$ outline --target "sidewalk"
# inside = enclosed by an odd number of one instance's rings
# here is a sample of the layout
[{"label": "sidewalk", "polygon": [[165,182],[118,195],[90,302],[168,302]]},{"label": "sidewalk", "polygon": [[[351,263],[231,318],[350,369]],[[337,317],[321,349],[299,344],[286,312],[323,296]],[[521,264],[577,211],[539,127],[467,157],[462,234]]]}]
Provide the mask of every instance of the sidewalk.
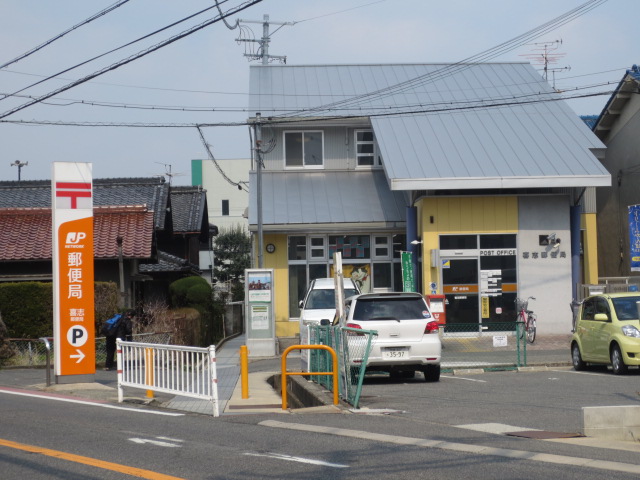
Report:
[{"label": "sidewalk", "polygon": [[[221,415],[266,412],[287,413],[281,409],[281,397],[267,382],[268,378],[280,372],[280,357],[253,359],[249,359],[249,399],[241,399],[240,364],[239,348],[245,344],[245,336],[241,335],[225,342],[216,352],[216,361],[218,381],[219,409]],[[0,370],[0,388],[38,391],[45,394],[71,396],[93,401],[117,403],[118,399],[117,384],[117,372],[97,369],[94,383],[62,384],[53,384],[46,387],[46,370],[41,368],[11,368]],[[125,403],[152,404],[168,409],[212,415],[212,407],[209,401],[161,393],[154,393],[152,398],[148,398],[145,389],[124,388]],[[297,357],[290,355],[294,362]],[[55,381],[52,371],[52,382]]]},{"label": "sidewalk", "polygon": [[[261,366],[260,370],[255,368],[255,362],[250,359],[249,370],[249,399],[242,399],[240,376],[240,347],[246,343],[245,335],[241,335],[225,342],[216,352],[216,363],[218,379],[219,410],[221,415],[230,413],[237,414],[243,413],[274,412],[284,413],[281,407],[282,403],[280,394],[274,391],[267,381],[269,377],[280,372],[280,357],[260,359]],[[211,414],[211,406],[209,402],[188,397],[176,396],[171,400],[161,405],[166,408],[197,413]],[[266,366],[268,371],[263,371]]]}]

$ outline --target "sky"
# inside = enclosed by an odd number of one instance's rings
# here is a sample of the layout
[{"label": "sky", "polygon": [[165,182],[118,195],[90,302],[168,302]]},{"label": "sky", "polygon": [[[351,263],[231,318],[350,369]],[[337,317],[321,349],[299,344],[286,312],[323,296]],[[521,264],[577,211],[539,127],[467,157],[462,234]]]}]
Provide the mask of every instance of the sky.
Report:
[{"label": "sky", "polygon": [[[269,14],[271,35],[270,54],[284,56],[288,65],[400,63],[452,63],[467,59],[521,35],[587,2],[582,0],[264,0],[226,19],[232,27],[240,18],[242,29],[231,30],[222,22],[214,23],[136,60],[106,71],[124,60],[218,15],[215,8],[151,37],[69,71],[63,71],[214,5],[214,0],[131,0],[70,32],[28,56],[0,69],[0,118],[0,152],[0,181],[51,179],[52,162],[91,162],[94,178],[144,177],[169,174],[173,185],[191,184],[191,160],[209,158],[195,126],[200,123],[243,123],[256,112],[248,112],[249,64],[258,63],[244,56],[253,42],[236,42],[236,38],[261,38],[263,16]],[[494,62],[529,61],[540,70],[545,44],[554,62],[549,65],[548,81],[568,96],[587,95],[591,97],[566,100],[577,115],[598,115],[627,69],[640,60],[634,34],[640,14],[639,0],[598,0],[593,9],[554,30],[489,60]],[[0,9],[0,65],[10,62],[122,0],[1,0]],[[207,127],[203,131],[214,156],[219,159],[249,158],[251,144],[247,125]],[[9,112],[104,69],[104,74],[14,113]],[[245,0],[220,0],[223,13],[249,3]],[[25,166],[16,169],[16,160]]]}]

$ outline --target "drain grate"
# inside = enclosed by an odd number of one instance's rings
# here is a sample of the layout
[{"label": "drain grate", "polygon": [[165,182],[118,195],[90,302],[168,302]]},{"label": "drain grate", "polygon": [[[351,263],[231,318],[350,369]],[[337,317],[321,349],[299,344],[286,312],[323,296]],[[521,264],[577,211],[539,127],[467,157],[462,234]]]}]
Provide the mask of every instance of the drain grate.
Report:
[{"label": "drain grate", "polygon": [[543,439],[566,438],[575,438],[584,437],[585,435],[578,433],[554,432],[538,430],[530,430],[528,431],[504,432],[505,435],[525,438],[536,439]]}]

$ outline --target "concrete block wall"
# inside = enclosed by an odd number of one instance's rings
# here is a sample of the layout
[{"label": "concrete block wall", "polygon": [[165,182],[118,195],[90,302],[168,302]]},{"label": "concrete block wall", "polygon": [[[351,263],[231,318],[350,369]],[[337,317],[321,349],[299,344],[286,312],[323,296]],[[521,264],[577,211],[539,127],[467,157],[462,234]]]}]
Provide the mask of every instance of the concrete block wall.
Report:
[{"label": "concrete block wall", "polygon": [[586,436],[614,440],[640,442],[640,406],[606,406],[602,407],[583,407],[583,432]]}]

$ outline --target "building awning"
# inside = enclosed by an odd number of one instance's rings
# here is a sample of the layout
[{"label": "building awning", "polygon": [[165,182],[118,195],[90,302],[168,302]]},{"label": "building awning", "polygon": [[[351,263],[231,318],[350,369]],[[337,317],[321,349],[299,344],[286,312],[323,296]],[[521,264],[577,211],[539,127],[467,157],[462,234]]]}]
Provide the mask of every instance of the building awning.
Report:
[{"label": "building awning", "polygon": [[[307,172],[279,171],[262,171],[262,219],[263,225],[267,231],[323,230],[327,231],[348,228],[363,230],[404,229],[405,225],[407,201],[403,192],[392,192],[382,170],[368,170],[364,171],[317,171]],[[250,229],[255,230],[258,224],[256,173],[250,172],[250,196],[249,219]]]}]

